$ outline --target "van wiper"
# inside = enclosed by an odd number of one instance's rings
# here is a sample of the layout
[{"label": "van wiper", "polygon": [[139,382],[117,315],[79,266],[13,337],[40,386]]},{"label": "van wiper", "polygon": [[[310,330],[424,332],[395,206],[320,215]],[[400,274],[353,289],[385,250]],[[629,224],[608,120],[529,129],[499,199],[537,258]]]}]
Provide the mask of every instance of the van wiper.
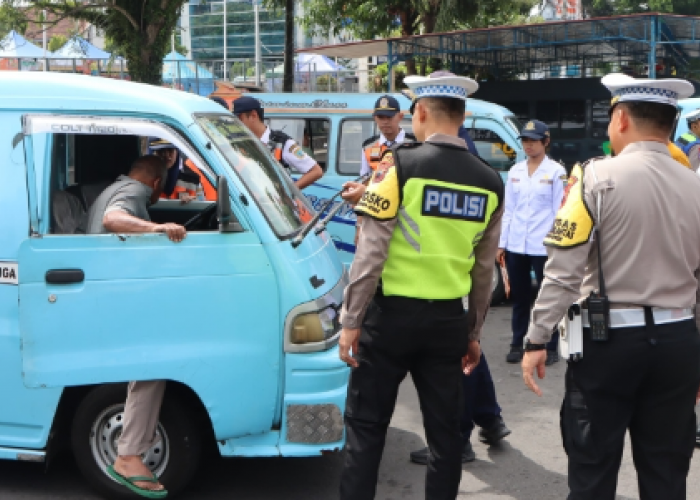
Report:
[{"label": "van wiper", "polygon": [[[326,210],[343,191],[343,189],[341,189],[323,205],[317,213],[302,229],[299,233],[292,241],[292,246],[295,248],[301,244],[301,243],[311,230],[318,222],[321,217]],[[343,203],[339,203],[329,214],[324,220],[323,223],[322,228],[315,233],[318,234],[324,229],[328,221],[336,214]],[[369,174],[364,176],[361,176],[353,181],[363,183],[369,178]]]}]

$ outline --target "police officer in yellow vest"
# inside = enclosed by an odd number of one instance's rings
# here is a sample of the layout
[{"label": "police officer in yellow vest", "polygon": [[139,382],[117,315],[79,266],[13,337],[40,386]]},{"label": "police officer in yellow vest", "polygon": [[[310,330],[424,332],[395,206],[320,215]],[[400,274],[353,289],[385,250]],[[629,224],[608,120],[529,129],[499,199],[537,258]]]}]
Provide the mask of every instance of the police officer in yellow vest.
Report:
[{"label": "police officer in yellow vest", "polygon": [[700,166],[700,108],[686,117],[689,131],[683,134],[677,139],[676,144],[683,152],[687,156],[690,161],[692,169],[697,172]]},{"label": "police officer in yellow vest", "polygon": [[[433,77],[408,76],[405,81],[417,97],[412,129],[421,143],[401,144],[388,149],[355,211],[365,219],[345,296],[341,319],[340,357],[352,367],[346,410],[347,453],[340,486],[342,500],[373,500],[387,428],[394,409],[399,383],[410,373],[419,395],[430,454],[426,483],[426,500],[454,500],[461,477],[460,399],[462,370],[470,374],[480,359],[479,337],[490,299],[493,262],[498,242],[503,206],[503,181],[490,167],[469,152],[457,134],[464,117],[466,97],[479,86],[474,80],[452,75]],[[469,308],[466,314],[461,299],[469,294]]]}]

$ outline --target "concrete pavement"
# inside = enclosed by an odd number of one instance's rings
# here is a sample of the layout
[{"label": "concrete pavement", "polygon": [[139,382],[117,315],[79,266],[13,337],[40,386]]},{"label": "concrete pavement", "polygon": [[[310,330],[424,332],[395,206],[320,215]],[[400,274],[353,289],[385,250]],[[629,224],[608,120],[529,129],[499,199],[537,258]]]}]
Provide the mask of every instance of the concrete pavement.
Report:
[{"label": "concrete pavement", "polygon": [[[510,311],[508,307],[497,307],[489,313],[482,344],[490,365],[506,422],[513,432],[500,446],[488,447],[478,442],[475,434],[472,440],[477,456],[477,461],[465,465],[458,498],[478,500],[560,500],[566,497],[566,458],[561,445],[558,416],[563,392],[564,362],[549,369],[541,385],[545,395],[540,399],[526,390],[522,382],[519,366],[504,363],[510,339]],[[295,500],[336,499],[342,455],[309,459],[248,459],[214,460],[185,494],[179,497],[185,500],[214,500],[234,498],[248,500]],[[408,456],[410,451],[424,446],[424,438],[416,394],[409,378],[402,386],[397,407],[389,432],[378,485],[377,500],[422,500],[425,467],[409,463]],[[99,500],[85,485],[70,456],[60,456],[46,474],[42,465],[8,462],[0,462],[0,500]],[[638,499],[635,475],[628,446],[619,479],[618,500]],[[696,498],[700,489],[700,460],[695,456],[688,484],[689,498]]]}]

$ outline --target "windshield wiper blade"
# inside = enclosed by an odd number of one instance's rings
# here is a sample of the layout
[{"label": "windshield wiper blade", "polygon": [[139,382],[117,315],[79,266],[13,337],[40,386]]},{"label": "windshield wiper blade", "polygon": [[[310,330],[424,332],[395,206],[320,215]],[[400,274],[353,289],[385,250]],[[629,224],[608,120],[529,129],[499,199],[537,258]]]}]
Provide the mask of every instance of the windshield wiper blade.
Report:
[{"label": "windshield wiper blade", "polygon": [[[343,191],[343,188],[326,202],[317,213],[302,229],[299,233],[292,241],[292,246],[295,248],[301,244],[301,243],[311,230],[318,222],[326,210]],[[364,176],[361,176],[354,180],[354,182],[364,182],[369,178],[369,174]],[[331,219],[343,204],[344,203],[340,203],[331,212]],[[320,233],[319,230],[316,234]]]}]

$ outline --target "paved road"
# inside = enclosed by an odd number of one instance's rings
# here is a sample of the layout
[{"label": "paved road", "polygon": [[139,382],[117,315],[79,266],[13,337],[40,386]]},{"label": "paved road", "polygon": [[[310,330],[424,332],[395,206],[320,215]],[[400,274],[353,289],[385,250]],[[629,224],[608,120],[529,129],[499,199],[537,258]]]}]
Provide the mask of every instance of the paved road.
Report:
[{"label": "paved road", "polygon": [[[545,394],[541,399],[524,390],[518,365],[507,365],[504,360],[509,340],[510,311],[507,307],[494,308],[487,323],[483,345],[490,362],[504,416],[513,433],[501,446],[489,448],[475,441],[477,461],[464,466],[459,498],[478,500],[560,500],[566,497],[566,462],[559,436],[558,415],[563,389],[562,378],[565,366],[561,363],[550,370],[542,384]],[[186,500],[216,500],[232,498],[250,500],[321,500],[337,498],[337,487],[342,455],[310,459],[248,459],[214,460],[189,490],[179,498]],[[380,473],[377,500],[423,500],[424,468],[408,462],[408,452],[425,444],[415,391],[409,379],[401,389],[397,409],[389,432],[385,454]],[[10,462],[0,462],[0,500],[100,500],[84,484],[70,456],[57,458],[47,473],[42,466]],[[619,480],[618,500],[638,499],[635,476],[628,448]],[[700,460],[696,457],[692,466],[688,492],[700,492]]]}]

